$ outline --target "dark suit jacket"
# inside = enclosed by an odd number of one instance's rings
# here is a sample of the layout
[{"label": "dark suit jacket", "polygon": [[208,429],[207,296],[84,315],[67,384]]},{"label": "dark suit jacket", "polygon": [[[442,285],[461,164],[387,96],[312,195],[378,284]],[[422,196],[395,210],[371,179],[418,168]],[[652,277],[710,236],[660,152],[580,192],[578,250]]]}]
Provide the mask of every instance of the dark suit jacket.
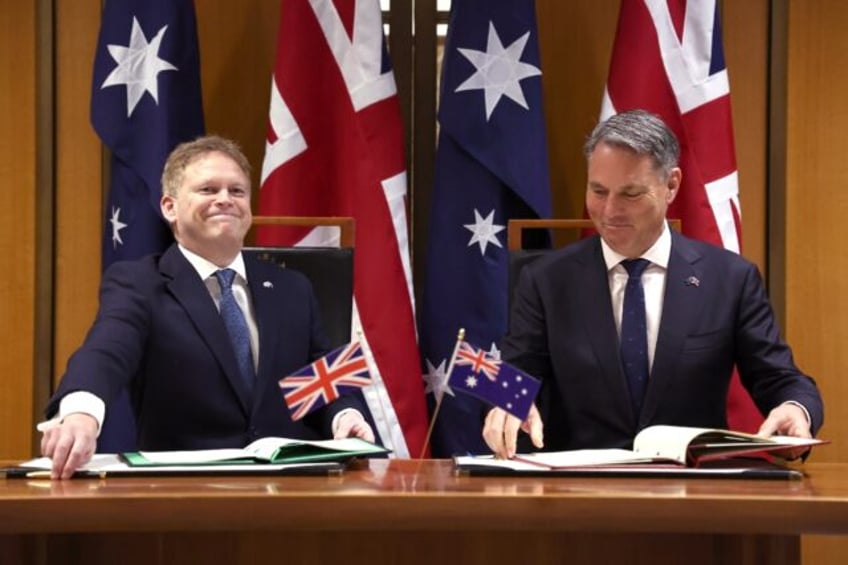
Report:
[{"label": "dark suit jacket", "polygon": [[365,413],[356,397],[345,397],[295,423],[291,420],[277,381],[323,354],[326,342],[320,327],[317,304],[310,283],[302,274],[244,256],[259,336],[259,358],[256,385],[250,395],[238,375],[236,361],[223,321],[204,283],[175,244],[163,254],[134,261],[115,263],[103,273],[98,315],[82,346],[70,359],[60,385],[47,409],[48,416],[58,411],[58,401],[69,392],[83,390],[95,394],[109,404],[125,386],[129,386],[138,428],[138,448],[152,450],[240,447],[257,438],[270,435],[308,439],[331,438],[331,418],[341,409],[352,405]]},{"label": "dark suit jacket", "polygon": [[763,414],[787,400],[795,400],[808,408],[815,432],[823,421],[823,403],[814,382],[795,366],[790,349],[781,338],[757,267],[732,252],[673,233],[661,324],[642,414],[633,414],[618,350],[619,345],[611,304],[607,272],[598,235],[550,253],[523,269],[513,300],[509,332],[502,346],[503,359],[544,380],[537,402],[544,421],[545,449],[553,450],[630,446],[637,431],[649,425],[662,424],[727,428],[725,401],[735,363],[742,382]]}]

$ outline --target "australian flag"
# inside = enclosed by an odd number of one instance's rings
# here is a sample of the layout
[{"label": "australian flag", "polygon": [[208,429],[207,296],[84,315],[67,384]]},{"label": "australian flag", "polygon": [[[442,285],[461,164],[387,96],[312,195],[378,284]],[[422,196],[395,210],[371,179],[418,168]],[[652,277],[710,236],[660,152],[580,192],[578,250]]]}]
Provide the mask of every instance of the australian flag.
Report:
[{"label": "australian flag", "polygon": [[[111,154],[110,190],[105,212],[102,264],[104,269],[117,260],[133,259],[164,250],[172,241],[171,232],[158,210],[161,193],[160,178],[166,157],[178,143],[195,138],[204,132],[195,13],[192,0],[106,0],[94,63],[91,105],[91,124]],[[125,451],[134,447],[134,428],[127,394],[107,407],[106,418],[98,443],[98,451]]]},{"label": "australian flag", "polygon": [[540,388],[541,381],[463,340],[458,342],[453,359],[452,369],[448,379],[448,386],[452,389],[464,392],[500,408],[522,420],[525,420]]},{"label": "australian flag", "polygon": [[485,404],[469,396],[456,396],[448,386],[446,374],[459,328],[465,327],[469,341],[489,347],[492,358],[499,358],[498,344],[507,328],[508,298],[506,227],[509,218],[550,218],[550,189],[545,127],[542,109],[541,69],[534,2],[523,0],[453,0],[445,49],[439,117],[440,126],[422,307],[420,311],[420,341],[427,392],[436,396],[445,391],[435,425],[431,448],[434,456],[489,452],[481,436]]}]

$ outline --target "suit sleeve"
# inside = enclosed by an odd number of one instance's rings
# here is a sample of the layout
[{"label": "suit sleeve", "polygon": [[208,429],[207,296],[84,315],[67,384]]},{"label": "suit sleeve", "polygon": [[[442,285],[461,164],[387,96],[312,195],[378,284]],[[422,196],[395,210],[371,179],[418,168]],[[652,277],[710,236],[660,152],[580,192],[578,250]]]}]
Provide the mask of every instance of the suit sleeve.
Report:
[{"label": "suit sleeve", "polygon": [[781,336],[775,321],[773,311],[767,297],[763,282],[756,268],[749,264],[744,277],[736,329],[737,364],[742,382],[750,392],[758,407],[765,413],[782,403],[791,400],[801,403],[810,413],[812,432],[816,433],[823,423],[823,402],[814,380],[801,372],[794,362],[791,350]]},{"label": "suit sleeve", "polygon": [[58,404],[62,397],[73,391],[87,391],[99,397],[108,405],[131,380],[138,370],[150,324],[149,301],[140,289],[139,276],[134,272],[132,263],[121,262],[113,264],[104,273],[100,291],[98,314],[82,345],[69,359],[66,371],[56,392],[49,402],[46,412],[49,418],[58,411]]},{"label": "suit sleeve", "polygon": [[545,312],[540,293],[532,266],[526,266],[521,272],[513,297],[509,320],[509,330],[502,343],[502,354],[505,361],[544,381],[552,375],[552,368],[549,349]]}]

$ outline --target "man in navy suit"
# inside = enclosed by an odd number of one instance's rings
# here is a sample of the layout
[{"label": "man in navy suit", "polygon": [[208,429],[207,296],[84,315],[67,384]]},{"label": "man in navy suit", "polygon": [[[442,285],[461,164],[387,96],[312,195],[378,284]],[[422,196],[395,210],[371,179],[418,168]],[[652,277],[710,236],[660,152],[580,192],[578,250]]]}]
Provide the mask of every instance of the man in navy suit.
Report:
[{"label": "man in navy suit", "polygon": [[[67,478],[93,454],[107,404],[129,385],[138,427],[138,446],[148,450],[173,450],[241,447],[262,436],[279,436],[309,439],[356,436],[373,442],[375,436],[363,416],[361,402],[355,397],[343,397],[299,421],[292,421],[276,382],[325,353],[326,346],[311,285],[302,274],[241,255],[243,240],[251,224],[249,162],[234,142],[210,135],[179,146],[170,154],[162,175],[161,211],[172,229],[177,242],[161,255],[112,264],[102,278],[99,313],[82,346],[71,357],[65,374],[46,411],[53,419],[46,423],[41,444],[43,454],[52,458],[52,477]],[[241,366],[223,313],[224,301],[239,311],[243,350]],[[217,272],[226,268],[233,271],[232,298],[225,297]]]},{"label": "man in navy suit", "polygon": [[[588,168],[586,207],[598,234],[547,255],[524,268],[514,294],[509,331],[502,345],[503,358],[544,381],[537,402],[523,423],[496,407],[487,414],[482,435],[497,457],[510,457],[516,453],[519,428],[526,432],[536,449],[630,448],[636,432],[654,424],[726,428],[725,400],[734,365],[743,383],[766,418],[758,433],[811,437],[823,423],[823,403],[814,381],[795,366],[790,349],[780,336],[757,268],[735,253],[671,232],[664,217],[680,186],[682,173],[678,165],[679,147],[674,135],[657,116],[637,110],[616,115],[596,127],[585,146]],[[628,273],[621,261],[647,259],[640,281],[645,307],[640,333],[647,384],[634,386],[620,341]]]}]

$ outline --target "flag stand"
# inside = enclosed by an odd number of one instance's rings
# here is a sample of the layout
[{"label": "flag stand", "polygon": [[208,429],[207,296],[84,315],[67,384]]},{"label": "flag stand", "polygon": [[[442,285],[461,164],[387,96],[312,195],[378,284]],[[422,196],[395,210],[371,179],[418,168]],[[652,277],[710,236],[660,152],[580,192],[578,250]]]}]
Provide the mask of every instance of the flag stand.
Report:
[{"label": "flag stand", "polygon": [[437,396],[436,401],[436,405],[430,420],[427,432],[419,458],[423,459],[427,451],[435,424],[435,422],[438,416],[447,383],[450,375],[453,369],[454,363],[458,349],[465,336],[465,328],[460,328],[457,335],[457,339],[451,356],[449,365],[446,371],[440,392]]}]

